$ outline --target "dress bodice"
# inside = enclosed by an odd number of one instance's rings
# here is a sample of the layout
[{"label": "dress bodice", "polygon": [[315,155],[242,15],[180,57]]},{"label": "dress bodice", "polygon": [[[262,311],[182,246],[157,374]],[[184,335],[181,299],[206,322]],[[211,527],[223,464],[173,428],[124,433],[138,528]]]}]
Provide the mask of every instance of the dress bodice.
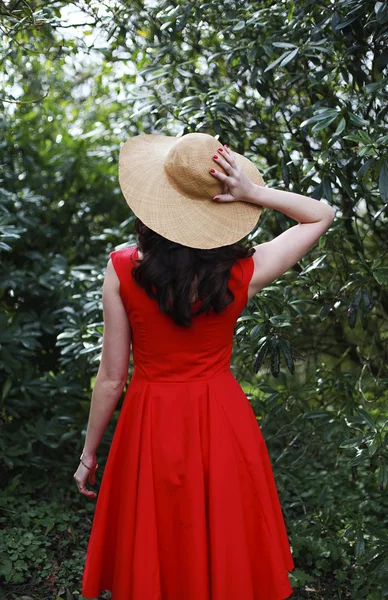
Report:
[{"label": "dress bodice", "polygon": [[[150,298],[144,289],[139,286],[132,276],[131,271],[138,256],[138,246],[126,248],[111,252],[110,257],[120,282],[120,294],[131,325],[134,372],[149,381],[172,382],[212,378],[219,373],[230,369],[230,362],[235,324],[238,318],[248,301],[248,286],[253,273],[253,257],[237,259],[230,271],[229,286],[235,297],[221,314],[203,313],[193,317],[192,327],[182,327],[174,323],[171,317],[162,313],[156,300]],[[191,304],[195,308],[200,299]]]}]

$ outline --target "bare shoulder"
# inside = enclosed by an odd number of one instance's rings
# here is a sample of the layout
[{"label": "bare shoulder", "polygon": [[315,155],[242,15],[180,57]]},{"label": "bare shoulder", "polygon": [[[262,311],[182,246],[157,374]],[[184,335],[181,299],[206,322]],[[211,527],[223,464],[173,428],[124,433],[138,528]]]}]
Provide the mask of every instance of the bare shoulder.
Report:
[{"label": "bare shoulder", "polygon": [[253,269],[252,276],[249,283],[248,290],[248,301],[254,296],[264,287],[269,284],[278,276],[284,272],[282,268],[274,269],[274,263],[276,262],[276,258],[274,245],[269,242],[265,242],[258,245],[253,246],[255,251],[252,256],[253,262]]},{"label": "bare shoulder", "polygon": [[259,256],[257,250],[259,247],[259,245],[253,247],[255,251],[252,255],[251,258],[253,262],[253,269],[252,276],[249,282],[248,289],[248,301],[259,292],[262,286],[261,285],[259,275],[261,258],[260,260],[260,254]]},{"label": "bare shoulder", "polygon": [[107,291],[111,292],[119,289],[120,282],[119,279],[118,274],[116,271],[114,263],[111,257],[108,259],[103,286],[103,292]]}]

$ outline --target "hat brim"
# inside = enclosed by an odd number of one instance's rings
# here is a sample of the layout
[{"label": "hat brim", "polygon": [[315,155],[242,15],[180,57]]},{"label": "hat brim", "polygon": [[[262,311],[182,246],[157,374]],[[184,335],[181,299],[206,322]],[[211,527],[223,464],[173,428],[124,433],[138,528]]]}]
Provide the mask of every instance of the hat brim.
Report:
[{"label": "hat brim", "polygon": [[[124,198],[136,216],[147,226],[169,240],[192,248],[207,249],[229,245],[240,240],[253,230],[261,214],[263,207],[242,201],[222,202],[217,203],[210,198],[206,201],[197,201],[179,192],[171,185],[164,168],[165,161],[170,150],[177,141],[177,137],[155,134],[142,134],[131,138],[124,143],[121,149],[119,159],[119,182]],[[253,183],[264,186],[261,174],[251,161],[238,153],[232,153],[244,172]]]}]

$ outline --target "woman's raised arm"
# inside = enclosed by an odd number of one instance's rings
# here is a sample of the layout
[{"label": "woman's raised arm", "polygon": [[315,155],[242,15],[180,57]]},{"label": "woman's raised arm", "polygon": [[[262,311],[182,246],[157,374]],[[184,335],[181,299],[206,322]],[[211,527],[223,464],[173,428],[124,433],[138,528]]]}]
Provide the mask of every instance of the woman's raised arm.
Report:
[{"label": "woman's raised arm", "polygon": [[213,158],[214,162],[220,165],[226,173],[212,169],[211,174],[222,182],[227,189],[225,193],[214,197],[213,201],[244,201],[280,211],[299,223],[291,227],[271,241],[254,246],[256,251],[253,256],[255,265],[254,272],[249,287],[248,297],[249,299],[261,289],[283,274],[296,263],[309,251],[319,238],[329,227],[335,216],[334,208],[324,202],[299,194],[256,185],[250,181],[235,160],[231,151],[226,147],[222,147]]}]

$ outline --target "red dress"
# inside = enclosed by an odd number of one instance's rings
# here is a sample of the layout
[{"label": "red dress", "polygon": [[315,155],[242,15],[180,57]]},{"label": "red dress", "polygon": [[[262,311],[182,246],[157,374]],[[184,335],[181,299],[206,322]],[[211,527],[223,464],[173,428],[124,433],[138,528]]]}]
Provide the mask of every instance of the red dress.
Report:
[{"label": "red dress", "polygon": [[102,590],[111,590],[113,600],[283,600],[293,594],[287,571],[292,570],[294,565],[267,448],[251,405],[230,369],[230,361],[235,323],[247,302],[248,285],[253,273],[253,257],[238,259],[231,269],[229,285],[236,297],[222,315],[202,315],[194,317],[192,329],[180,327],[160,311],[156,300],[151,300],[131,276],[132,256],[138,258],[137,246],[110,253],[115,270],[120,280],[120,293],[131,324],[134,370],[123,402],[98,493],[82,581],[82,595],[88,598],[97,598]]}]

